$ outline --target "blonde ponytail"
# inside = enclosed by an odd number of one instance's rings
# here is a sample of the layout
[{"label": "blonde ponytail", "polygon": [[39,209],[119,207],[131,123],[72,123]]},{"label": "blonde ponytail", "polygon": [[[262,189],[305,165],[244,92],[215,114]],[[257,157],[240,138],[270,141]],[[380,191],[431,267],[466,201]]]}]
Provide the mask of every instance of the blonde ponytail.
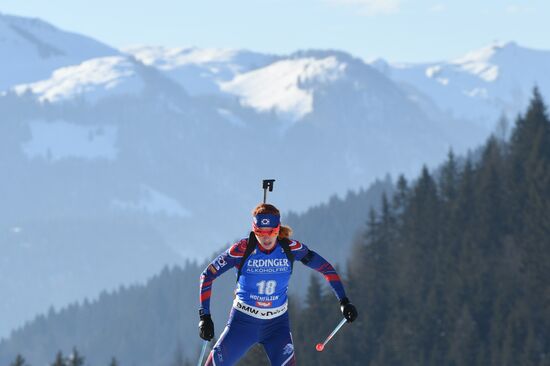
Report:
[{"label": "blonde ponytail", "polygon": [[290,227],[285,225],[281,225],[278,237],[278,239],[289,239],[293,232],[293,231]]}]

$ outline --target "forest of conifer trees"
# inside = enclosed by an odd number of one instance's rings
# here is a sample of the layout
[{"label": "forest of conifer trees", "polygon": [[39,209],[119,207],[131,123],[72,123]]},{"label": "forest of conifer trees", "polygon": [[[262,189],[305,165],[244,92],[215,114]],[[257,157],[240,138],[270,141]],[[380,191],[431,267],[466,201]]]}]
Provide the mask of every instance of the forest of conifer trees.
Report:
[{"label": "forest of conifer trees", "polygon": [[[401,176],[392,197],[384,197],[379,211],[364,208],[369,219],[349,258],[345,283],[348,295],[359,311],[359,317],[354,323],[345,325],[323,352],[316,352],[315,344],[323,340],[341,319],[338,303],[333,294],[323,290],[319,276],[312,275],[305,304],[290,303],[290,307],[297,362],[300,366],[349,365],[393,366],[416,365],[485,366],[550,365],[550,123],[541,95],[536,91],[526,114],[518,118],[509,138],[491,137],[477,154],[460,159],[450,153],[445,164],[436,173],[424,168],[417,180],[411,183]],[[261,347],[256,346],[240,361],[239,366],[260,366],[269,364]],[[53,362],[52,366],[72,366],[78,364],[59,355],[62,363]],[[27,365],[19,355],[12,365]],[[190,363],[180,359],[171,366],[184,366]]]},{"label": "forest of conifer trees", "polygon": [[[550,122],[540,95],[537,90],[525,115],[518,118],[509,140],[490,138],[482,149],[480,158],[469,157],[460,161],[451,153],[437,175],[424,169],[416,182],[410,184],[401,176],[394,197],[384,197],[380,213],[371,212],[364,235],[357,241],[349,262],[346,285],[349,296],[359,310],[359,319],[350,325],[346,325],[321,354],[315,351],[314,344],[323,340],[340,319],[337,303],[332,293],[322,293],[318,278],[312,277],[306,307],[292,311],[293,332],[298,364],[302,366],[347,365],[395,366],[399,365],[504,366],[550,365]],[[257,347],[238,365],[247,366],[268,365],[262,350]]]}]

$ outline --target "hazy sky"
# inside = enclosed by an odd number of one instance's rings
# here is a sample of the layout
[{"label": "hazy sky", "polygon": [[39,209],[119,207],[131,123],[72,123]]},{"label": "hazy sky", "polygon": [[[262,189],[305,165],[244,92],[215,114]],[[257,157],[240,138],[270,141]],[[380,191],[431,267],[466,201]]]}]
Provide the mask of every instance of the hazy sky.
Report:
[{"label": "hazy sky", "polygon": [[8,14],[41,18],[63,29],[85,34],[116,47],[139,44],[177,46],[245,48],[256,51],[286,54],[299,49],[314,48],[330,48],[343,50],[364,58],[382,57],[392,61],[434,61],[453,58],[496,41],[515,41],[526,47],[550,49],[550,0],[462,0],[448,1],[426,0],[167,0],[1,0],[0,11]]}]

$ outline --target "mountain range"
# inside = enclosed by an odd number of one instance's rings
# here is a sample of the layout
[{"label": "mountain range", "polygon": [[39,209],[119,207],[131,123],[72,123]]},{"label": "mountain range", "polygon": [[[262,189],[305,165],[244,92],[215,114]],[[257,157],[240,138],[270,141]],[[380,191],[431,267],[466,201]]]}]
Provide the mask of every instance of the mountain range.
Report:
[{"label": "mountain range", "polygon": [[502,117],[514,118],[527,106],[532,94],[532,89],[536,86],[547,96],[550,92],[550,76],[548,72],[550,61],[550,51],[525,48],[514,42],[496,42],[485,47],[470,52],[463,56],[447,61],[416,64],[390,63],[382,59],[374,60],[370,64],[405,88],[413,88],[436,103],[441,110],[460,120],[470,120],[488,128],[493,128],[495,121]]},{"label": "mountain range", "polygon": [[[342,195],[369,185],[378,177],[415,174],[423,164],[436,165],[451,148],[460,153],[486,139],[503,112],[513,118],[523,101],[503,86],[529,94],[535,80],[544,95],[547,91],[547,51],[528,50],[513,43],[488,47],[493,51],[469,55],[462,61],[418,65],[395,65],[382,60],[368,62],[338,50],[302,50],[289,55],[268,55],[242,50],[168,48],[143,46],[118,50],[87,37],[61,30],[41,20],[0,14],[0,52],[11,56],[0,59],[0,166],[6,174],[0,185],[3,209],[0,213],[0,297],[10,299],[0,305],[0,338],[39,312],[130,283],[143,282],[167,264],[183,263],[186,258],[205,259],[221,246],[243,236],[249,231],[250,211],[261,199],[260,179],[276,178],[276,187],[268,199],[285,211],[301,212],[335,194]],[[521,55],[520,65],[514,68],[513,55]],[[473,66],[479,63],[487,66],[482,70]],[[465,93],[477,88],[486,92]]]}]

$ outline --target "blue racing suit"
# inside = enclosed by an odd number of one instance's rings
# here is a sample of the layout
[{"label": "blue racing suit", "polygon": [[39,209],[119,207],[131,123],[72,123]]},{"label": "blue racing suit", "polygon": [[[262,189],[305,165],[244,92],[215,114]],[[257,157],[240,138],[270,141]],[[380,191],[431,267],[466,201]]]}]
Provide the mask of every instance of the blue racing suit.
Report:
[{"label": "blue racing suit", "polygon": [[[202,272],[200,280],[200,293],[201,313],[209,314],[210,297],[213,280],[231,268],[241,269],[241,273],[235,291],[236,295],[227,325],[207,359],[205,366],[233,365],[254,344],[261,343],[265,349],[272,366],[288,366],[295,365],[294,351],[287,310],[287,292],[292,266],[279,242],[269,251],[263,251],[259,244],[245,261],[241,264],[246,248],[248,239],[242,239],[220,255]],[[304,244],[291,239],[290,249],[296,261],[303,261],[308,266],[323,274],[339,300],[346,296],[341,280],[331,264],[318,254],[309,250]]]}]

